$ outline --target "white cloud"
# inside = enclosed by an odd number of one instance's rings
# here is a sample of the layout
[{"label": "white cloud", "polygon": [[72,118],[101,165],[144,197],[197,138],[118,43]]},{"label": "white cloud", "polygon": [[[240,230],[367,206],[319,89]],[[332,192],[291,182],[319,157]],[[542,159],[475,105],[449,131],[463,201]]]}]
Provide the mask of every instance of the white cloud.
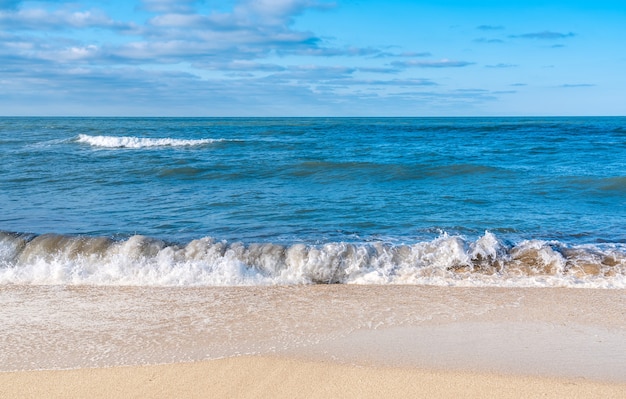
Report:
[{"label": "white cloud", "polygon": [[22,9],[0,11],[0,26],[6,27],[15,30],[44,31],[51,30],[66,30],[69,28],[79,29],[88,28],[101,28],[130,31],[136,29],[135,24],[119,22],[113,20],[100,10],[94,10],[74,11],[67,9],[60,9],[51,11],[41,8],[28,8]]},{"label": "white cloud", "polygon": [[265,26],[284,26],[292,23],[295,16],[300,14],[309,9],[328,9],[335,6],[331,3],[325,3],[309,0],[243,0],[234,9],[233,15],[238,21],[250,24]]},{"label": "white cloud", "polygon": [[500,30],[504,30],[505,29],[504,26],[500,25],[481,25],[476,27],[476,29],[486,31]]},{"label": "white cloud", "polygon": [[417,60],[401,61],[393,62],[392,65],[396,67],[403,68],[413,67],[426,68],[456,68],[468,66],[474,64],[473,62],[453,60],[445,59],[434,61],[421,61]]},{"label": "white cloud", "polygon": [[[78,111],[97,103],[93,109],[106,114],[149,114],[162,107],[173,114],[206,114],[207,108],[194,108],[189,104],[213,104],[210,113],[218,115],[244,109],[249,114],[285,115],[298,110],[301,115],[354,113],[351,103],[358,102],[392,114],[415,109],[415,102],[448,98],[473,103],[489,101],[494,93],[460,93],[426,76],[415,76],[414,68],[460,68],[474,64],[468,61],[445,59],[429,60],[431,53],[395,47],[359,47],[348,44],[334,45],[316,33],[298,27],[294,22],[298,16],[310,10],[327,10],[335,6],[331,2],[308,0],[243,0],[233,2],[231,8],[209,8],[216,2],[197,0],[143,0],[134,9],[136,14],[125,20],[99,9],[62,1],[23,3],[3,1],[0,10],[0,69],[4,73],[1,91],[8,93],[0,104],[7,111],[7,104],[32,104],[38,101],[67,106]],[[385,107],[396,101],[408,107]]]},{"label": "white cloud", "polygon": [[514,68],[519,66],[515,64],[504,63],[500,63],[498,64],[490,65],[486,65],[487,68],[499,68],[497,69],[504,68]]}]

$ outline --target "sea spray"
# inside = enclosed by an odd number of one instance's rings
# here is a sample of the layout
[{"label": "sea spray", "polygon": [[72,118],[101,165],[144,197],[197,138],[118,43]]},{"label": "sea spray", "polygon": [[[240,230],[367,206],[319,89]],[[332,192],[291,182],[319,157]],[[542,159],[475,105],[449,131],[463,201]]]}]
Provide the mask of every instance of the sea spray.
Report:
[{"label": "sea spray", "polygon": [[172,244],[158,239],[137,235],[118,241],[105,237],[93,237],[47,234],[38,236],[0,232],[0,284],[66,284],[89,285],[178,286],[211,286],[338,283],[345,284],[425,284],[471,286],[560,286],[626,288],[626,245],[567,246],[555,241],[530,240],[507,246],[489,231],[475,241],[468,241],[463,237],[444,234],[433,240],[409,244],[332,242],[321,245],[226,242],[207,237],[180,244]]}]

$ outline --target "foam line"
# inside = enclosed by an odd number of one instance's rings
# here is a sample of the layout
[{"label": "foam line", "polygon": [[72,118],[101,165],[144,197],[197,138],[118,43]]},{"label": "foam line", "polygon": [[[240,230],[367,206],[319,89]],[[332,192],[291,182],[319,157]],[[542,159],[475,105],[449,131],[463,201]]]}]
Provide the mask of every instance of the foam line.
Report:
[{"label": "foam line", "polygon": [[170,244],[154,238],[137,235],[122,241],[115,241],[106,237],[84,237],[50,234],[37,236],[13,233],[0,233],[0,284],[64,284],[158,286],[212,286],[339,283],[344,284],[414,284],[468,286],[557,286],[601,288],[626,288],[626,246],[622,244],[568,246],[563,243],[534,240],[524,241],[511,246],[503,244],[493,233],[487,232],[475,241],[467,241],[463,237],[444,234],[436,239],[408,245],[396,245],[385,243],[356,243],[332,242],[321,245],[225,242],[206,237],[180,245]]}]

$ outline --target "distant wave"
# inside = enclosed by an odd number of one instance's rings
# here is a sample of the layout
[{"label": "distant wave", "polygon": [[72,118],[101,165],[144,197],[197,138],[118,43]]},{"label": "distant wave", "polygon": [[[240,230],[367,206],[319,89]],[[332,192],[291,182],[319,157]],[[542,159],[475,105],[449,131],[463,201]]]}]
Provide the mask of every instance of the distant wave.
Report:
[{"label": "distant wave", "polygon": [[80,134],[76,141],[80,143],[85,143],[95,147],[110,148],[129,148],[136,149],[154,147],[174,147],[197,146],[211,144],[211,143],[223,141],[222,139],[198,139],[194,140],[184,139],[162,138],[123,137],[115,136],[93,136]]},{"label": "distant wave", "polygon": [[118,242],[107,237],[85,237],[54,234],[34,235],[0,232],[0,284],[176,286],[219,286],[297,284],[402,284],[464,286],[535,287],[555,286],[597,288],[626,288],[626,244],[612,244],[571,246],[555,241],[528,240],[509,246],[488,232],[475,241],[466,241],[463,237],[443,235],[436,239],[408,245],[395,245],[384,243],[368,243],[358,244],[335,242],[315,246],[302,244],[282,245],[270,243],[247,244],[203,238],[179,245],[139,235]]}]

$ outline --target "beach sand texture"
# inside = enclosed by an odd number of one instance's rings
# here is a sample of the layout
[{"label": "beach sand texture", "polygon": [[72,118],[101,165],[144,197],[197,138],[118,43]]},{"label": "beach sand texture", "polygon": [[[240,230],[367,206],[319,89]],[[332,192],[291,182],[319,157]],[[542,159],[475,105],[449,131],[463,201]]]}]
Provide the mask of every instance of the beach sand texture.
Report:
[{"label": "beach sand texture", "polygon": [[232,398],[461,398],[624,398],[626,385],[605,383],[580,379],[561,379],[463,372],[437,371],[406,368],[359,367],[328,362],[309,362],[290,358],[239,357],[203,362],[152,366],[7,373],[0,373],[0,395],[5,398]]},{"label": "beach sand texture", "polygon": [[621,397],[626,396],[626,293],[622,290],[539,288],[452,288],[448,287],[319,285],[315,286],[166,288],[130,287],[10,286],[0,288],[0,318],[5,321],[0,328],[0,398],[47,397],[430,397]]}]

